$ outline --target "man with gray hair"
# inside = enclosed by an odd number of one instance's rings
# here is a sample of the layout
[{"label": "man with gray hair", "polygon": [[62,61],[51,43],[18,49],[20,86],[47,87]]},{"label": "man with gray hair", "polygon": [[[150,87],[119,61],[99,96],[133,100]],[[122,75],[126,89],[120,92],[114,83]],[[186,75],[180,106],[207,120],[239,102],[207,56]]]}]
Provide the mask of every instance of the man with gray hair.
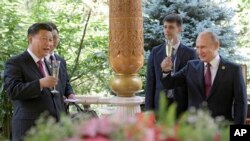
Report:
[{"label": "man with gray hair", "polygon": [[200,60],[189,61],[185,67],[181,70],[173,75],[170,73],[172,65],[171,58],[167,57],[162,61],[161,66],[162,69],[165,74],[162,80],[164,87],[169,88],[174,88],[178,86],[186,86],[188,90],[188,107],[194,107],[199,108],[203,102],[206,102],[209,109],[213,117],[222,116],[226,118],[227,120],[232,121],[236,124],[244,124],[246,119],[247,111],[247,103],[246,86],[244,82],[242,73],[240,65],[235,64],[231,62],[225,60],[220,56],[218,52],[220,45],[219,39],[214,32],[208,31],[204,31],[199,34],[196,41],[196,50]]}]

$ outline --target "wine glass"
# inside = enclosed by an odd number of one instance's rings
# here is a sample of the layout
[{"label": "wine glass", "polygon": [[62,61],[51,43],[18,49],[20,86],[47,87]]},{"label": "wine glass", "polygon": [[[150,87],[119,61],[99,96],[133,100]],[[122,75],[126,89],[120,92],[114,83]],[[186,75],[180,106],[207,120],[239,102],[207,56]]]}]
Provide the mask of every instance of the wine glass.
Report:
[{"label": "wine glass", "polygon": [[[57,60],[53,60],[51,66],[51,68],[52,76],[58,79],[59,73],[60,63],[61,62]],[[51,91],[53,93],[58,93],[60,92],[56,90],[56,86],[55,85]]]},{"label": "wine glass", "polygon": [[[173,39],[167,39],[166,37],[166,57],[171,57],[173,53]],[[172,73],[173,67],[173,65],[171,68],[171,75],[173,72]]]},{"label": "wine glass", "polygon": [[173,39],[166,39],[166,55],[167,57],[171,57],[172,56],[173,48]]}]

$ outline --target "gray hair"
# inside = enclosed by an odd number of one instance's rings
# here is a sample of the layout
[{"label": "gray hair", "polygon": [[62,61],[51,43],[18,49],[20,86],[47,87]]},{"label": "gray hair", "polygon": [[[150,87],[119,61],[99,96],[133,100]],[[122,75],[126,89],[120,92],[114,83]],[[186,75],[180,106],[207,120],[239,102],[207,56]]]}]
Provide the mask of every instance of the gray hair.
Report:
[{"label": "gray hair", "polygon": [[202,31],[201,33],[199,33],[198,37],[202,35],[208,35],[214,43],[220,43],[220,41],[217,35],[217,34],[210,30],[206,30]]}]

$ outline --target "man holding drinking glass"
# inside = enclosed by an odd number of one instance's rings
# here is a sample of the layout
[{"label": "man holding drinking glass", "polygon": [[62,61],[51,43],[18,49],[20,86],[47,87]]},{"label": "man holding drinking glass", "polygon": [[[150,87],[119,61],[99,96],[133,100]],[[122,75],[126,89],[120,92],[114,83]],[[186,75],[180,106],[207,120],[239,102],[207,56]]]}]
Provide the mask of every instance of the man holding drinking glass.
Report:
[{"label": "man holding drinking glass", "polygon": [[[28,49],[19,55],[13,57],[8,60],[5,65],[4,80],[4,87],[13,103],[14,110],[12,122],[12,140],[15,141],[23,140],[23,138],[28,130],[35,125],[35,120],[37,120],[42,112],[46,112],[57,120],[59,120],[59,115],[61,112],[65,112],[65,108],[62,94],[52,95],[51,88],[60,83],[57,78],[50,76],[50,72],[47,68],[47,65],[43,58],[50,53],[50,49],[53,43],[52,28],[48,24],[44,23],[35,23],[29,27],[28,32]],[[58,89],[63,89],[64,85],[58,85]]]},{"label": "man holding drinking glass", "polygon": [[72,99],[76,99],[76,98],[71,85],[70,84],[68,76],[67,69],[66,61],[60,56],[53,51],[57,48],[59,41],[59,31],[57,27],[54,23],[50,22],[48,22],[46,23],[52,27],[52,29],[53,43],[50,49],[50,53],[45,57],[48,64],[51,64],[54,60],[60,61],[59,78],[60,78],[59,81],[58,85],[62,85],[61,84],[65,85],[65,87],[60,87],[63,88],[60,93],[63,93],[65,97],[65,98]]},{"label": "man holding drinking glass", "polygon": [[178,115],[187,109],[187,104],[186,91],[184,87],[180,87],[173,89],[165,89],[162,84],[160,80],[162,75],[161,63],[168,54],[170,54],[166,51],[170,48],[167,47],[171,47],[174,49],[171,49],[172,53],[170,53],[172,55],[173,61],[175,64],[173,70],[177,72],[186,65],[187,61],[194,59],[196,59],[196,54],[194,50],[186,46],[181,43],[178,37],[182,29],[182,20],[180,16],[176,14],[171,14],[166,16],[163,20],[163,31],[165,36],[166,42],[153,48],[148,59],[146,88],[145,105],[146,110],[157,110],[159,106],[160,91],[165,93],[169,103],[172,103],[173,101],[177,102],[177,115]]}]

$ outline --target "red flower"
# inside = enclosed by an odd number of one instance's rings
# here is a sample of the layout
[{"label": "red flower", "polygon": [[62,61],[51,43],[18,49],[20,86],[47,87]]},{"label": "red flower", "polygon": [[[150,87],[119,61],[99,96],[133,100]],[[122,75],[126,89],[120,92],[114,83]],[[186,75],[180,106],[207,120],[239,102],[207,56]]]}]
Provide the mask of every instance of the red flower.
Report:
[{"label": "red flower", "polygon": [[83,141],[112,141],[110,139],[105,136],[99,135],[98,135],[94,137],[85,137],[84,136]]},{"label": "red flower", "polygon": [[178,141],[178,139],[173,137],[169,137],[165,140],[168,141]]},{"label": "red flower", "polygon": [[155,127],[155,122],[156,122],[154,113],[148,112],[145,113],[141,112],[143,113],[137,113],[136,116],[137,120],[143,124],[147,127],[151,128]]},{"label": "red flower", "polygon": [[221,139],[219,138],[221,138],[219,133],[215,134],[213,137],[213,141],[220,141]]}]

